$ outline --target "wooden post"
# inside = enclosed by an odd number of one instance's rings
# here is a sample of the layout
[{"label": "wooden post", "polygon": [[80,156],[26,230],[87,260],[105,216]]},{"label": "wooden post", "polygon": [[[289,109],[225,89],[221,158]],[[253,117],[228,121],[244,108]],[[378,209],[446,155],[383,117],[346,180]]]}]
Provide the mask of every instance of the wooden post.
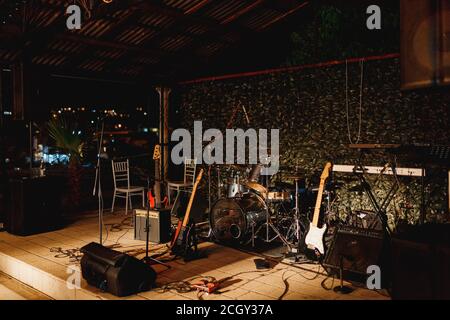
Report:
[{"label": "wooden post", "polygon": [[[161,147],[163,143],[163,129],[162,131],[163,123],[163,114],[162,110],[163,100],[163,87],[156,87],[156,91],[158,92],[159,96],[159,119],[158,138],[158,142]],[[159,173],[160,177],[155,177],[155,179],[159,179],[161,182],[163,179],[163,174],[164,174],[163,170],[164,152],[161,152],[160,157],[158,161],[159,169]]]},{"label": "wooden post", "polygon": [[164,163],[164,174],[163,172],[164,181],[168,180],[169,157],[169,96],[171,92],[171,88],[165,88],[164,92],[163,107],[164,124],[163,125],[163,151],[164,157],[163,155]]},{"label": "wooden post", "polygon": [[25,67],[23,62],[20,62],[13,65],[12,69],[13,89],[13,110],[12,114],[13,120],[25,120],[25,115],[26,105],[28,101],[28,95],[25,89],[25,84],[26,86],[24,72]]},{"label": "wooden post", "polygon": [[162,87],[155,87],[159,95],[159,133],[158,135],[159,139],[159,143],[162,149],[161,156],[159,161],[160,167],[161,180],[165,182],[168,178],[169,156],[169,145],[168,147],[169,139],[169,97],[171,90],[170,88]]}]

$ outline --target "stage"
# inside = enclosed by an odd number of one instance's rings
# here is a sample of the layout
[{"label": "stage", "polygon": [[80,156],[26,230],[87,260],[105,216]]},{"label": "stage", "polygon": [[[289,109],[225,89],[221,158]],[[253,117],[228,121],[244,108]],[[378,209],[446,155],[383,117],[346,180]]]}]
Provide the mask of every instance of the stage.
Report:
[{"label": "stage", "polygon": [[[206,253],[207,257],[186,263],[180,259],[169,261],[170,269],[160,265],[153,266],[157,272],[157,287],[152,290],[123,298],[137,300],[269,300],[313,300],[324,299],[328,300],[343,299],[357,300],[366,299],[374,300],[389,299],[387,292],[356,288],[350,295],[340,295],[330,290],[324,289],[321,284],[327,277],[321,266],[305,264],[293,266],[283,262],[271,262],[271,269],[256,270],[254,260],[259,256],[209,242],[204,242],[199,245],[200,251]],[[82,278],[79,289],[67,284],[66,281],[80,277],[81,273],[79,263],[71,259],[69,255],[51,251],[60,248],[63,252],[77,254],[73,249],[79,248],[92,241],[98,242],[98,218],[92,214],[73,223],[60,230],[26,237],[15,236],[5,232],[0,233],[0,271],[54,299],[75,300],[83,300],[90,299],[107,300],[122,299],[90,286]],[[144,257],[145,242],[133,240],[133,229],[127,224],[120,224],[125,219],[123,214],[114,215],[108,214],[105,218],[105,223],[108,233],[104,232],[105,246],[115,245],[117,250],[126,252],[139,258]],[[212,294],[199,294],[195,291],[187,292],[179,292],[167,285],[180,281],[189,281],[198,276],[213,277],[221,283],[219,290]],[[165,245],[150,244],[150,255],[165,252]],[[323,285],[327,288],[338,285],[338,279],[328,278]]]}]

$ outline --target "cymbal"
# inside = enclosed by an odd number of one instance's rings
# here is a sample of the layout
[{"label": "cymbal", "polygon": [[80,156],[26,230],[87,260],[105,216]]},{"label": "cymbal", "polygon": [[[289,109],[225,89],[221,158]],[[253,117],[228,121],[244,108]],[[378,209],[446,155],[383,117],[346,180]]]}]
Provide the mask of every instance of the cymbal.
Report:
[{"label": "cymbal", "polygon": [[258,192],[259,193],[263,195],[264,198],[267,193],[267,189],[265,187],[258,183],[252,181],[248,181],[244,183],[244,186],[248,187],[248,188]]}]

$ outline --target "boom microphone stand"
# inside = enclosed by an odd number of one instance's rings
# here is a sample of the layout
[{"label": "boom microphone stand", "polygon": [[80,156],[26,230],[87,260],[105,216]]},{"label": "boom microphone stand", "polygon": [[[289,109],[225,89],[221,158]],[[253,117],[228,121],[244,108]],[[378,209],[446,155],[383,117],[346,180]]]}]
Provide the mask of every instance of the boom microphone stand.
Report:
[{"label": "boom microphone stand", "polygon": [[103,239],[102,235],[103,227],[103,200],[101,184],[101,160],[100,156],[103,143],[104,127],[104,119],[102,119],[102,124],[100,137],[98,145],[97,161],[95,179],[93,191],[93,197],[97,194],[98,200],[98,207],[99,229],[99,241],[100,245],[103,245]]}]

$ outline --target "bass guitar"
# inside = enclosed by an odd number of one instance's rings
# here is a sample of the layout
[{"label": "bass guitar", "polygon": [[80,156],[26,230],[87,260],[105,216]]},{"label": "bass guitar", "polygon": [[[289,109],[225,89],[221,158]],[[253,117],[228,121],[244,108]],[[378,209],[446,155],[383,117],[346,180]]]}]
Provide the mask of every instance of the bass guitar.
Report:
[{"label": "bass guitar", "polygon": [[320,178],[320,184],[317,196],[313,217],[312,221],[310,222],[309,229],[306,235],[305,239],[305,243],[308,249],[313,250],[321,255],[324,255],[324,245],[323,238],[327,227],[325,223],[319,229],[319,219],[323,193],[326,180],[329,176],[330,171],[332,167],[332,165],[329,161],[325,166]]}]

